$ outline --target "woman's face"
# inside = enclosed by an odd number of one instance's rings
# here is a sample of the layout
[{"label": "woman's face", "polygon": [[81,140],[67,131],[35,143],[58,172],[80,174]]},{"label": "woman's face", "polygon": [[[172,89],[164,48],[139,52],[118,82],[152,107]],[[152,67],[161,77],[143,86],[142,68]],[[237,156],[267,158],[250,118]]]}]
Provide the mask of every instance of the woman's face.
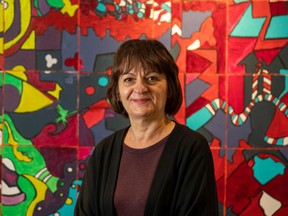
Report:
[{"label": "woman's face", "polygon": [[119,98],[128,114],[130,120],[133,120],[133,118],[149,118],[153,119],[165,116],[165,108],[167,96],[167,83],[166,76],[157,72],[149,72],[139,71],[135,69],[121,75],[118,82],[118,93]]}]

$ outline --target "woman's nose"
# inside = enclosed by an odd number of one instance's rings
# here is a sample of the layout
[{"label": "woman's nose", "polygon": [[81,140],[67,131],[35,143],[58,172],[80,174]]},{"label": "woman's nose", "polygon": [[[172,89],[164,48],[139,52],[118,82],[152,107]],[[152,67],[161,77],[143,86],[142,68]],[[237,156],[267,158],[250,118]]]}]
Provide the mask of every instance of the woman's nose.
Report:
[{"label": "woman's nose", "polygon": [[140,94],[145,93],[146,90],[147,92],[147,87],[145,81],[141,79],[142,80],[137,80],[136,84],[135,85],[134,92]]}]

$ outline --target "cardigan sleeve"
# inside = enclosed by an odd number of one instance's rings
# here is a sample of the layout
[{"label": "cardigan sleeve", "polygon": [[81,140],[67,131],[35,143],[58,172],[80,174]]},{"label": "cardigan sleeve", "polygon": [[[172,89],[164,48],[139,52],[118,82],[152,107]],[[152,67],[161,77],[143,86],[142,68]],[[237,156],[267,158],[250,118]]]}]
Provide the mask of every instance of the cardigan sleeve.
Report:
[{"label": "cardigan sleeve", "polygon": [[218,216],[218,203],[215,179],[213,161],[211,152],[208,144],[205,138],[200,135],[195,137],[194,133],[194,139],[190,140],[191,143],[188,145],[184,145],[182,157],[179,163],[178,177],[178,181],[175,192],[178,193],[175,197],[177,197],[176,205],[175,210],[177,215],[182,216],[188,216],[192,215],[203,216]]}]

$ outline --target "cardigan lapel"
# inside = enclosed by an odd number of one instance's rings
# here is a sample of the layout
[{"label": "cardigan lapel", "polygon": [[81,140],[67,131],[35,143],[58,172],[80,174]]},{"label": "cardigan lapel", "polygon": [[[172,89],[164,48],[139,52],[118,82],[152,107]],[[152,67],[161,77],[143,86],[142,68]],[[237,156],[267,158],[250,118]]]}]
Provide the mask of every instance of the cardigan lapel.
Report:
[{"label": "cardigan lapel", "polygon": [[[179,141],[179,136],[181,137],[180,131],[179,124],[175,122],[176,123],[174,128],[171,133],[168,139],[161,156],[150,188],[145,209],[145,216],[153,216],[157,207],[156,205],[161,194],[166,193],[165,195],[172,195],[167,191],[163,191],[163,187],[167,181],[168,180],[174,181],[170,179],[169,179],[172,168],[175,158],[176,152],[177,144]],[[169,189],[173,190],[173,187]],[[165,210],[169,211],[169,208]]]},{"label": "cardigan lapel", "polygon": [[125,134],[128,128],[124,128],[116,133],[110,144],[110,150],[109,148],[110,155],[110,159],[109,168],[106,185],[105,184],[104,199],[104,215],[108,215],[110,216],[115,215],[114,206],[114,195],[117,179],[121,157],[122,151],[122,145],[124,137]]}]

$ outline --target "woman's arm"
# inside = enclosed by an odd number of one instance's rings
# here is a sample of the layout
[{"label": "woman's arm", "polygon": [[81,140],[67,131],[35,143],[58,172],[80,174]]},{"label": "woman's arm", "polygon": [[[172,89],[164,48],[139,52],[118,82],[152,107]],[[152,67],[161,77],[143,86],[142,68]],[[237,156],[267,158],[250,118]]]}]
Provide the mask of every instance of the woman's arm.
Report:
[{"label": "woman's arm", "polygon": [[215,178],[213,160],[211,152],[208,144],[206,140],[200,136],[200,139],[195,140],[191,148],[185,149],[184,157],[181,160],[179,168],[179,180],[176,191],[178,194],[178,198],[176,208],[176,214],[180,216],[187,216],[191,215],[204,216],[218,216],[218,202]]}]

